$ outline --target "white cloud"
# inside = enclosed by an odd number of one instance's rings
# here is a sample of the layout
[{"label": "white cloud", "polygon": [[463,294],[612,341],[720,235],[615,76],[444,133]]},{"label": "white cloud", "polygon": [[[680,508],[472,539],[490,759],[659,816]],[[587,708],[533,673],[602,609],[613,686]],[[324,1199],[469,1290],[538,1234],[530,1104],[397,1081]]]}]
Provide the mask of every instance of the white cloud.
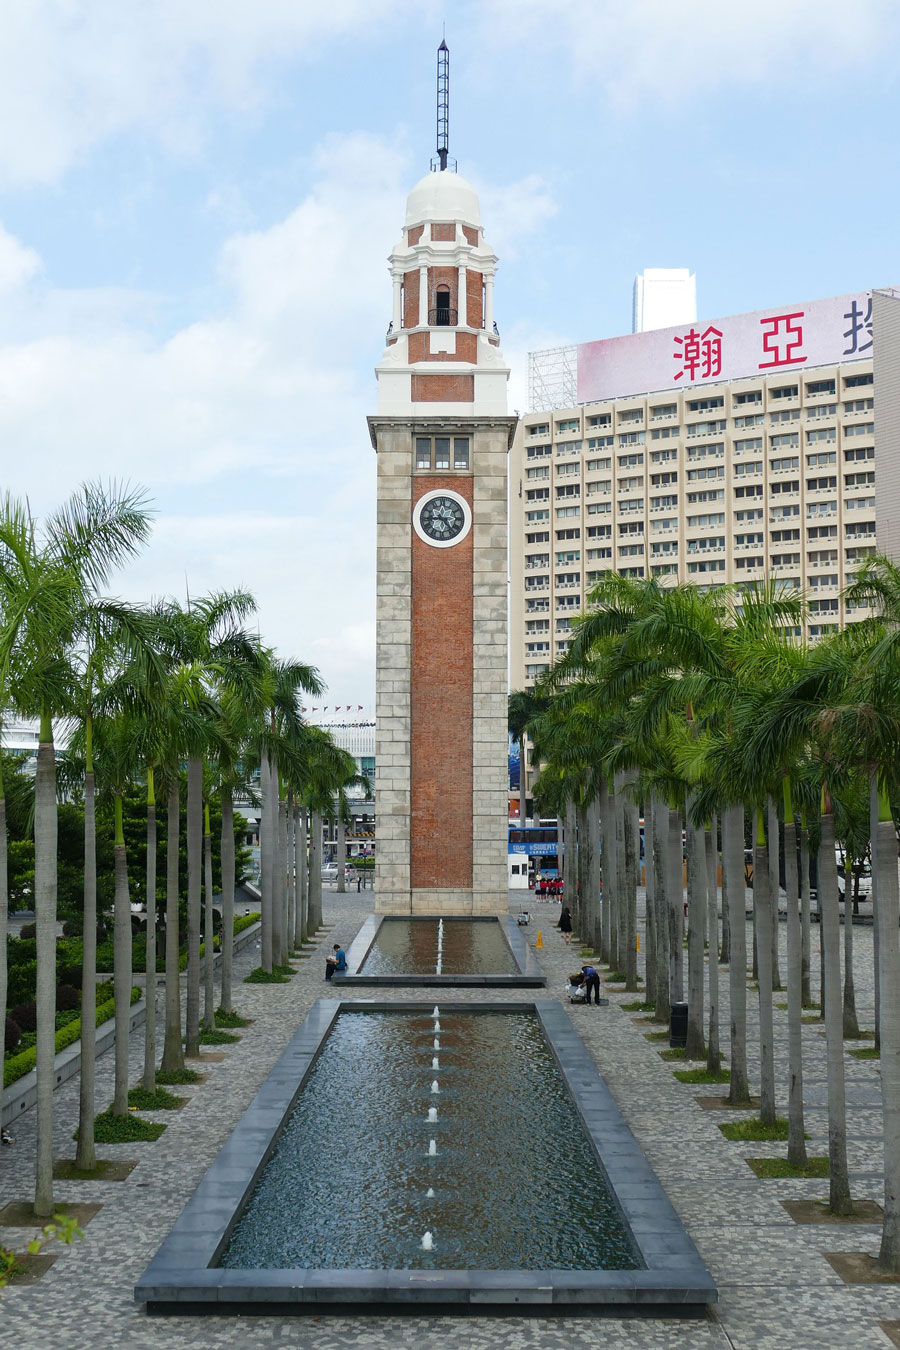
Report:
[{"label": "white cloud", "polygon": [[[688,103],[698,93],[744,85],[782,86],[786,95],[820,72],[866,67],[883,59],[893,59],[899,14],[893,0],[863,0],[848,6],[844,0],[684,0],[631,0],[624,5],[614,0],[496,0],[483,24],[492,43],[520,44],[545,54],[563,49],[579,79],[608,93],[619,107],[633,107],[651,101],[670,105]],[[673,121],[668,132],[673,152],[692,135],[690,124]]]},{"label": "white cloud", "polygon": [[39,256],[34,250],[25,246],[0,223],[0,294],[15,290],[33,278],[40,269],[41,264]]},{"label": "white cloud", "polygon": [[[186,572],[192,592],[245,584],[260,597],[262,633],[281,650],[321,664],[335,698],[366,703],[373,687],[374,513],[375,461],[364,420],[377,399],[374,372],[392,303],[386,255],[400,233],[406,191],[414,176],[401,149],[363,133],[326,140],[312,155],[313,182],[297,208],[271,227],[237,233],[220,250],[218,292],[207,299],[212,311],[161,340],[153,335],[160,298],[124,291],[59,292],[38,277],[40,259],[21,242],[0,234],[0,272],[18,283],[13,303],[0,310],[0,432],[4,487],[30,499],[37,514],[46,511],[86,478],[115,477],[145,484],[161,511],[150,549],[122,580],[128,594],[183,593]],[[554,209],[544,186],[530,178],[497,193],[509,212],[499,227],[508,244],[538,226]]]},{"label": "white cloud", "polygon": [[12,183],[52,182],[101,141],[133,128],[159,138],[175,153],[188,153],[201,144],[211,116],[220,108],[238,108],[247,116],[265,99],[273,63],[317,55],[323,43],[337,36],[365,35],[401,7],[396,0],[251,0],[148,0],[140,5],[114,0],[4,0],[3,40],[0,44],[0,124],[6,129],[0,145],[0,180]]}]

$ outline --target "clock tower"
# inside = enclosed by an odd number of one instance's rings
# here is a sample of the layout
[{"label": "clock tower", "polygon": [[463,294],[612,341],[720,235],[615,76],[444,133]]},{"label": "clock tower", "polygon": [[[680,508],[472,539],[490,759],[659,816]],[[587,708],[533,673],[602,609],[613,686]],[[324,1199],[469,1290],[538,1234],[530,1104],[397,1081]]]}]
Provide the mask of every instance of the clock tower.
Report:
[{"label": "clock tower", "polygon": [[453,168],[446,149],[449,55],[443,42],[438,52],[438,153],[432,169],[409,193],[402,236],[389,257],[394,306],[385,349],[377,369],[378,412],[367,420],[377,457],[376,913],[468,915],[507,911],[508,746],[507,725],[507,457],[517,419],[506,414],[508,373],[493,316],[493,289],[497,258],[485,240],[476,192]]}]

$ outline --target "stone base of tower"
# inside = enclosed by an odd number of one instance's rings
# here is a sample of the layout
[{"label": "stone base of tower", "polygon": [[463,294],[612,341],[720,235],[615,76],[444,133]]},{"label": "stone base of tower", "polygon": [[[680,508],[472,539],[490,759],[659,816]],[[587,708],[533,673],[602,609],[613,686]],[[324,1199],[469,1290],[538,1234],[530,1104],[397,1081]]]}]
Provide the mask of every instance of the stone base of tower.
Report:
[{"label": "stone base of tower", "polygon": [[505,914],[508,910],[508,893],[506,889],[489,891],[481,889],[463,890],[420,889],[404,892],[379,891],[376,881],[374,910],[376,914],[399,915],[460,917]]}]

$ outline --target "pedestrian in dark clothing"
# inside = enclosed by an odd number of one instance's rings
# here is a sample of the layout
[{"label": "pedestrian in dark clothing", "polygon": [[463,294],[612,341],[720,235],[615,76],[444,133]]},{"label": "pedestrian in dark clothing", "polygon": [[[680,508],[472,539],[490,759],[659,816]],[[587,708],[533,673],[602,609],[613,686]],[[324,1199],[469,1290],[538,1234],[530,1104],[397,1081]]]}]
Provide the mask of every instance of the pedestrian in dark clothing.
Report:
[{"label": "pedestrian in dark clothing", "polygon": [[585,1004],[591,1003],[591,992],[594,991],[594,1000],[596,1005],[600,1005],[600,980],[599,975],[595,968],[586,964],[582,964],[582,971],[584,976],[585,998]]},{"label": "pedestrian in dark clothing", "polygon": [[569,910],[567,906],[563,906],[559,921],[557,925],[558,929],[562,932],[566,945],[569,945],[571,940],[572,926],[571,918]]}]

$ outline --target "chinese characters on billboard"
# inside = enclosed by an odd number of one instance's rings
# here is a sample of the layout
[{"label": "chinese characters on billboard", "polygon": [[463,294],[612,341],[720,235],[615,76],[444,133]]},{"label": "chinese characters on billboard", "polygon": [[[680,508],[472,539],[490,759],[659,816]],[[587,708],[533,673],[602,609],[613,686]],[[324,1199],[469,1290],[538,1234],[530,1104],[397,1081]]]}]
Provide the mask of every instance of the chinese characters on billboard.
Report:
[{"label": "chinese characters on billboard", "polygon": [[697,384],[767,375],[783,370],[790,375],[800,367],[830,365],[872,355],[872,297],[870,292],[811,302],[805,305],[742,314],[712,321],[596,341],[578,346],[577,378],[578,402],[583,403]]}]

